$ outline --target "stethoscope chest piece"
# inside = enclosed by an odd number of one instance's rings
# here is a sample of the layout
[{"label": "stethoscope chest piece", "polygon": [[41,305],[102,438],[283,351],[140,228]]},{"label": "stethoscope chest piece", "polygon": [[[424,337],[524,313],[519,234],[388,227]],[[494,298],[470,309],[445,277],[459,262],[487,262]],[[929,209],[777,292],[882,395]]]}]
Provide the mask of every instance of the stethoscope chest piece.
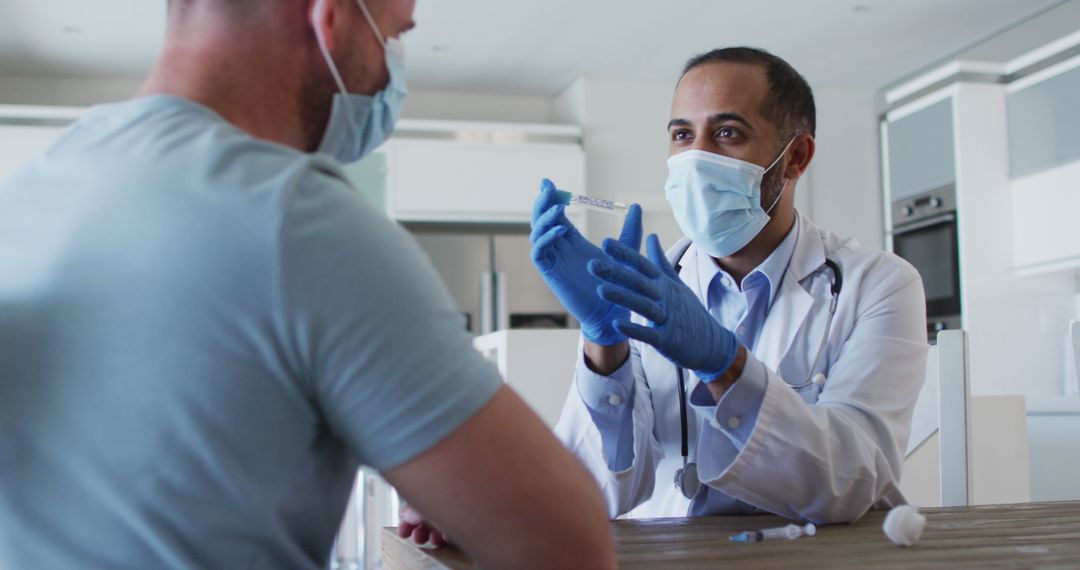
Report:
[{"label": "stethoscope chest piece", "polygon": [[701,485],[698,475],[696,463],[691,462],[676,471],[674,479],[675,485],[687,499],[693,499],[697,494]]},{"label": "stethoscope chest piece", "polygon": [[689,462],[687,399],[686,391],[685,372],[682,367],[676,366],[678,381],[680,412],[681,442],[681,451],[683,466],[676,471],[674,478],[675,487],[688,499],[692,499],[697,493],[701,485],[697,470],[696,463]]}]

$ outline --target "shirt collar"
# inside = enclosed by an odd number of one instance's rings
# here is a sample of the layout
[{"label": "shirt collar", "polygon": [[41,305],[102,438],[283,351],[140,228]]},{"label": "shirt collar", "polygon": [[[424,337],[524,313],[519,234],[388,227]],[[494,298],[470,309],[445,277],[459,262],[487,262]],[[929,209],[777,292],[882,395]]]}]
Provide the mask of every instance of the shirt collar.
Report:
[{"label": "shirt collar", "polygon": [[784,276],[789,266],[796,245],[800,221],[797,215],[795,221],[785,238],[774,250],[747,278],[759,273],[764,275],[768,281],[770,289],[769,302],[770,307],[777,294]]},{"label": "shirt collar", "polygon": [[[798,236],[800,223],[799,216],[795,216],[795,220],[790,230],[783,240],[762,263],[745,277],[742,283],[742,288],[754,288],[760,279],[764,279],[769,288],[768,305],[771,306],[779,290],[783,278],[790,264],[795,248]],[[734,291],[740,290],[732,277],[727,272],[720,268],[712,258],[698,247],[697,251],[699,282],[706,285],[704,291],[711,291],[715,284]],[[732,285],[728,286],[722,285],[724,278]],[[706,293],[707,299],[711,301],[712,294]]]}]

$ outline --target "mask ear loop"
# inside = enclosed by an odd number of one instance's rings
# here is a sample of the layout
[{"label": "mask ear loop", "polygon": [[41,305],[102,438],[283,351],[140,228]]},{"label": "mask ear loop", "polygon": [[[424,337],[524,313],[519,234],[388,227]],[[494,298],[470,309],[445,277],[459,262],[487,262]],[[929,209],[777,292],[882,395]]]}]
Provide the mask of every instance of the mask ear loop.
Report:
[{"label": "mask ear loop", "polygon": [[387,48],[387,39],[379,29],[364,0],[357,0],[361,10],[372,30],[376,38],[385,51]]},{"label": "mask ear loop", "polygon": [[320,50],[329,68],[333,78],[338,88],[342,95],[347,96],[348,92],[341,76],[327,46],[324,33],[320,24],[320,19],[325,10],[326,0],[318,0],[315,7],[312,24]]},{"label": "mask ear loop", "polygon": [[[768,173],[776,164],[780,162],[792,145],[798,137],[797,135],[792,138],[777,157],[765,170],[762,175],[764,178],[764,174]],[[786,191],[788,184],[785,182],[784,186],[772,204],[766,211],[766,216],[769,216]]]}]

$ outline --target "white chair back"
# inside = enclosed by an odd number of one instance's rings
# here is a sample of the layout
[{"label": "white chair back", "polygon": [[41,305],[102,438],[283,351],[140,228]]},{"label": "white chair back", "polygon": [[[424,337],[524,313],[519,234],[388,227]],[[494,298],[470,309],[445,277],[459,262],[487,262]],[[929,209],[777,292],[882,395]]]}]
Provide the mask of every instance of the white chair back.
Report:
[{"label": "white chair back", "polygon": [[[905,466],[903,489],[906,494],[927,495],[922,490],[930,486],[939,488],[940,506],[962,506],[972,504],[972,455],[970,446],[971,422],[970,383],[967,350],[967,335],[961,330],[939,332],[936,346],[932,346],[928,355],[926,379],[916,404],[912,422],[912,430],[906,455],[909,460]],[[936,458],[915,460],[916,455],[922,448],[932,449],[935,443],[938,451]],[[926,472],[933,469],[927,465],[937,466],[936,473]],[[930,503],[919,506],[936,506]],[[926,503],[928,499],[923,498],[921,502]]]}]

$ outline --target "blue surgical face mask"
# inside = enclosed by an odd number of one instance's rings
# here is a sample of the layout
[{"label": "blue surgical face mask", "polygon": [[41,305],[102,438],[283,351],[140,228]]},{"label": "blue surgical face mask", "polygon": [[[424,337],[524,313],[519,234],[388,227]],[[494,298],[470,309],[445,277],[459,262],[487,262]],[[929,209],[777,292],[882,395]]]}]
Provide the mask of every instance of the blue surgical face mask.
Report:
[{"label": "blue surgical face mask", "polygon": [[686,237],[714,257],[727,257],[743,249],[768,223],[771,212],[783,194],[783,189],[766,211],[761,206],[761,183],[764,175],[779,162],[795,139],[792,139],[776,159],[767,167],[700,150],[688,150],[670,157],[668,161],[669,173],[665,187],[665,193],[677,222]]},{"label": "blue surgical face mask", "polygon": [[359,6],[384,51],[389,80],[386,87],[372,96],[348,92],[340,74],[330,54],[319,26],[315,26],[317,40],[339,90],[334,96],[329,120],[318,151],[333,156],[341,163],[349,163],[358,161],[383,143],[392,134],[399,117],[406,95],[404,46],[397,38],[384,38],[363,0],[358,0]]}]

